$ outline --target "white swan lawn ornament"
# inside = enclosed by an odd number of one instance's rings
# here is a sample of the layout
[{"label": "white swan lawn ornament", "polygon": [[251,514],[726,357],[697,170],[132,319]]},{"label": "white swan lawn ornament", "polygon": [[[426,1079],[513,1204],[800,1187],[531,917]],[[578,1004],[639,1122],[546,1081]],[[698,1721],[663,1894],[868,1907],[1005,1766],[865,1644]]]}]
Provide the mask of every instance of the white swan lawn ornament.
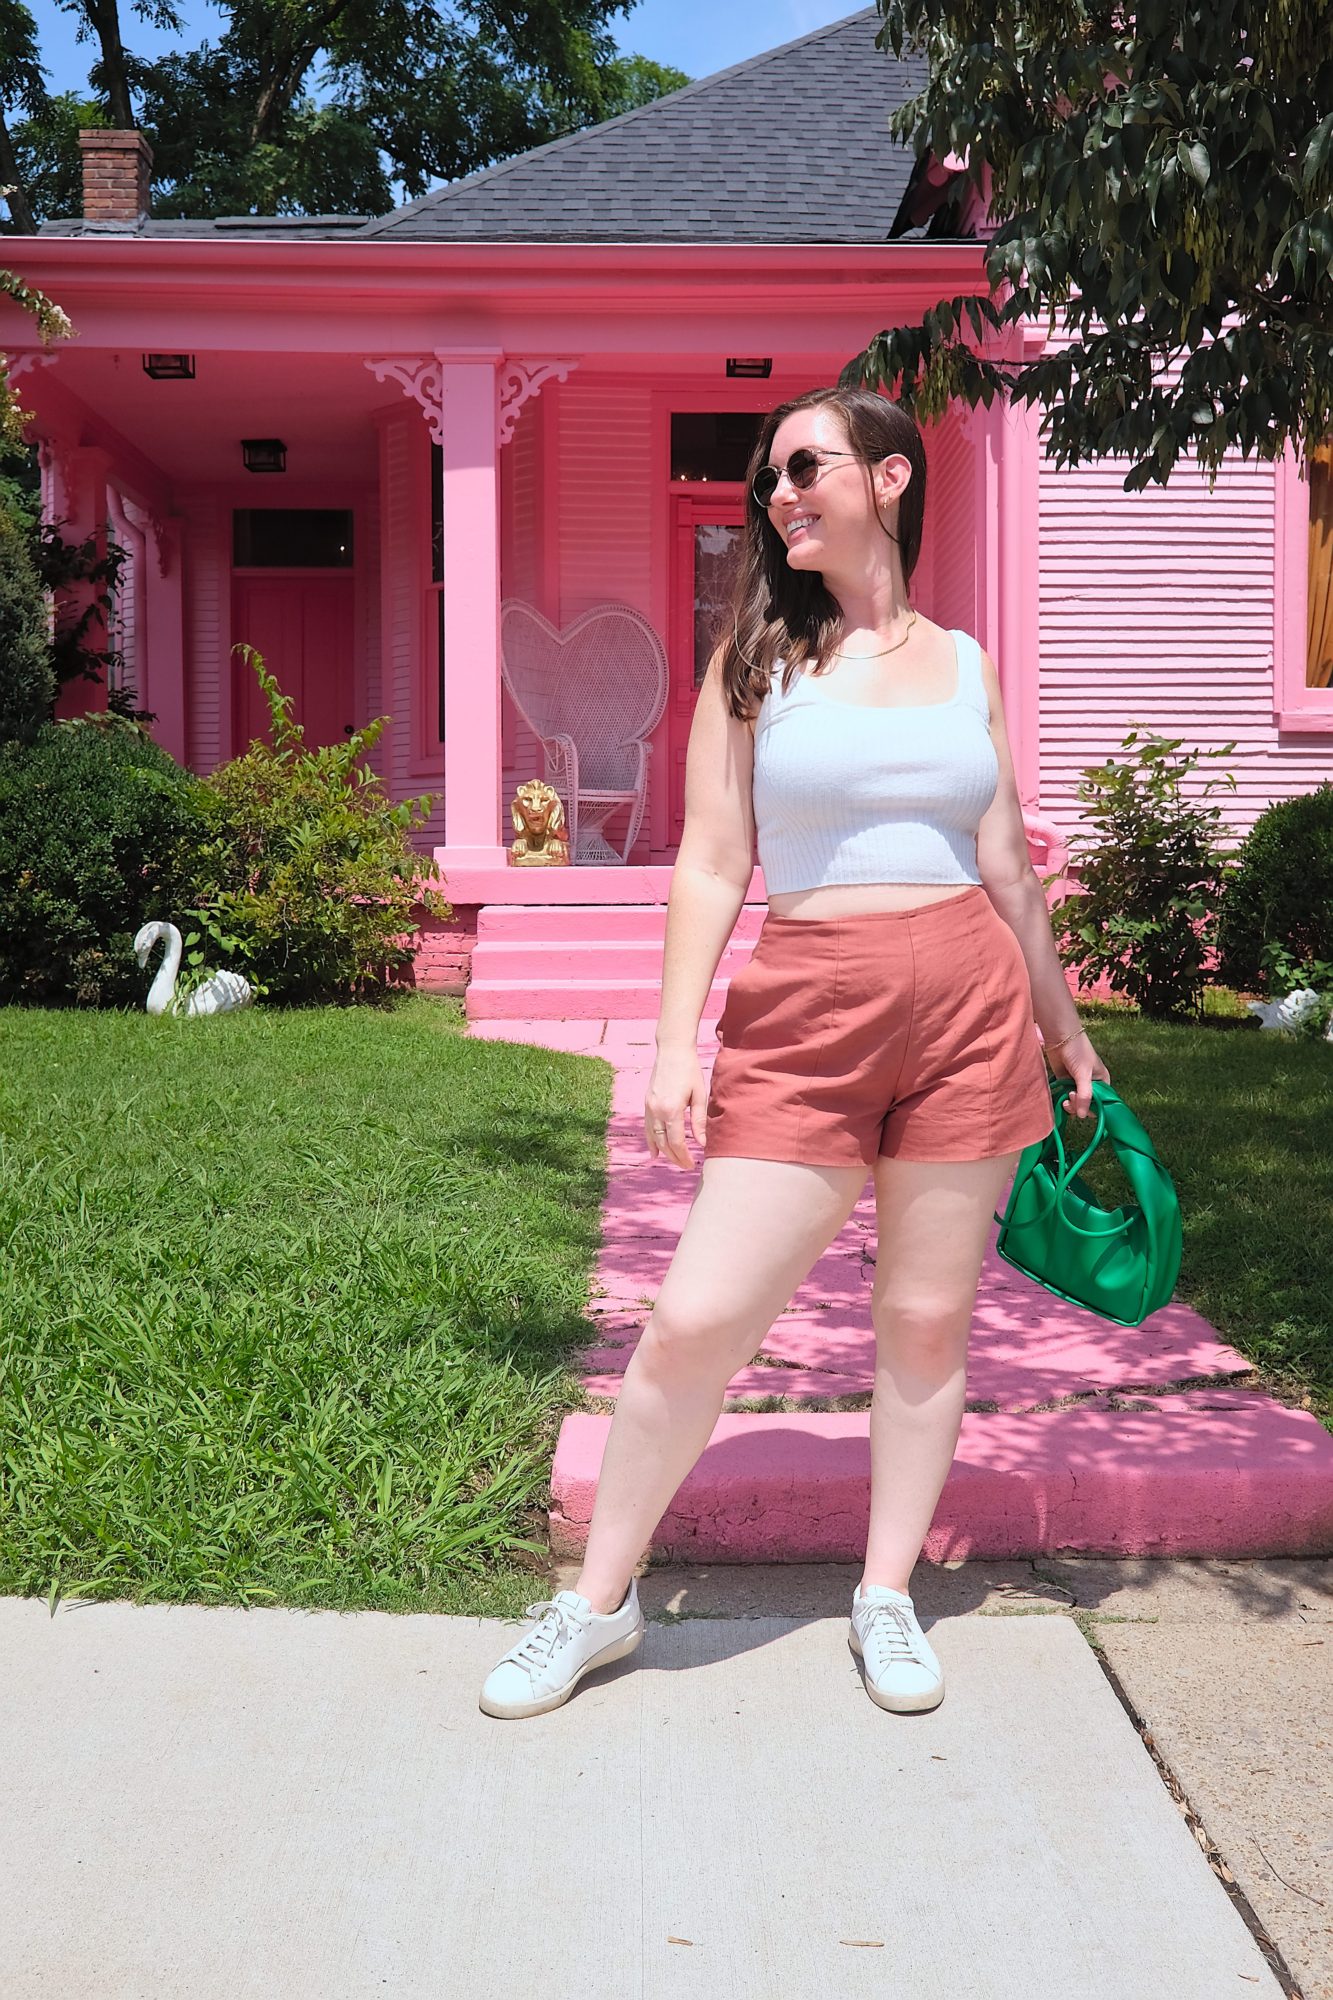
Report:
[{"label": "white swan lawn ornament", "polygon": [[[1295,989],[1277,1002],[1247,1001],[1247,1009],[1259,1017],[1261,1028],[1295,1030],[1317,1005],[1320,997],[1316,989]],[[1324,1039],[1333,1040],[1333,1018],[1331,1018]]]},{"label": "white swan lawn ornament", "polygon": [[175,986],[182,954],[182,938],[179,930],[173,923],[156,921],[144,924],[134,939],[134,950],[140,967],[145,965],[153,947],[165,939],[167,948],[147,996],[146,1009],[151,1016],[166,1013],[200,1016],[236,1009],[254,1003],[254,991],[245,977],[227,969],[219,971],[194,990],[183,1003],[175,999]]}]

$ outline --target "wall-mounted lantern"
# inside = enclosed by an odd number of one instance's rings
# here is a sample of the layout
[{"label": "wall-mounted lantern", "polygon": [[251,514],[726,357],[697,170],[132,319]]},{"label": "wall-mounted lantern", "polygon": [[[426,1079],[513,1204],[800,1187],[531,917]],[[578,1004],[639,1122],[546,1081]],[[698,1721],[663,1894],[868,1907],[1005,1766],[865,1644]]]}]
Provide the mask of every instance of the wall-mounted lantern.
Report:
[{"label": "wall-mounted lantern", "polygon": [[260,439],[245,439],[241,440],[245,468],[249,471],[269,473],[285,471],[286,449],[284,441],[272,438]]},{"label": "wall-mounted lantern", "polygon": [[146,373],[155,380],[193,380],[195,375],[194,357],[190,354],[156,353],[143,353],[142,364]]}]

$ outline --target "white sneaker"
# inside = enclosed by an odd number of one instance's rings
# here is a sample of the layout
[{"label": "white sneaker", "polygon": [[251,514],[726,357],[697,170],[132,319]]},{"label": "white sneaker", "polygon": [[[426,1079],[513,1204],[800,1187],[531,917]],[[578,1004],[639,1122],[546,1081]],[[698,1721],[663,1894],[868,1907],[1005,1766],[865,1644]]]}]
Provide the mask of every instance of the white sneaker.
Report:
[{"label": "white sneaker", "polygon": [[487,1714],[503,1718],[521,1718],[545,1712],[565,1703],[585,1673],[632,1653],[641,1644],[645,1622],[638,1601],[636,1579],[632,1577],[623,1603],[609,1614],[596,1614],[587,1598],[572,1590],[562,1590],[554,1598],[527,1605],[525,1614],[539,1621],[497,1663],[483,1683],[478,1705]]},{"label": "white sneaker", "polygon": [[868,1590],[859,1584],[854,1595],[848,1644],[864,1665],[866,1690],[878,1705],[893,1712],[914,1712],[935,1708],[944,1696],[943,1670],[917,1620],[911,1596],[886,1586],[871,1585]]}]

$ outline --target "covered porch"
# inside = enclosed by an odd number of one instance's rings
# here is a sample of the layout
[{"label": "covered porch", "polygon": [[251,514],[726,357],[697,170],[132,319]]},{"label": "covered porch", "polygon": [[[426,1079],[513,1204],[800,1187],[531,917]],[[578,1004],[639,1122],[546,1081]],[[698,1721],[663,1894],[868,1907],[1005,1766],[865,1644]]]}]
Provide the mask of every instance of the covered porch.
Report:
[{"label": "covered porch", "polygon": [[[977,277],[971,246],[928,244],[762,246],[199,241],[161,238],[28,239],[23,274],[67,307],[78,334],[55,350],[25,346],[15,307],[0,332],[41,453],[45,518],[67,517],[66,537],[113,535],[129,553],[112,641],[163,745],[203,772],[242,749],[265,720],[239,640],[259,648],[316,743],[387,714],[374,761],[394,797],[435,796],[422,837],[440,863],[456,920],[423,949],[422,978],[469,992],[470,1009],[534,1013],[532,980],[590,980],[589,1011],[606,1013],[610,978],[627,1015],[651,1011],[668,885],[683,826],[685,754],[696,691],[715,639],[744,512],[743,467],[764,412],[837,373],[878,327]],[[925,538],[912,596],[926,616],[973,631],[997,660],[1035,860],[1057,864],[1058,834],[1038,818],[1037,417],[996,404],[989,412],[955,409],[926,430],[929,475]],[[646,776],[629,845],[630,802],[609,813],[603,842],[571,843],[571,867],[511,866],[511,804],[521,784],[561,772],[506,690],[502,669],[501,604],[528,605],[560,633],[601,606],[626,606],[651,628],[664,660],[665,700],[645,738]],[[503,908],[503,943],[483,914]],[[747,901],[765,899],[757,866]],[[571,986],[561,1011],[583,1011]]]}]

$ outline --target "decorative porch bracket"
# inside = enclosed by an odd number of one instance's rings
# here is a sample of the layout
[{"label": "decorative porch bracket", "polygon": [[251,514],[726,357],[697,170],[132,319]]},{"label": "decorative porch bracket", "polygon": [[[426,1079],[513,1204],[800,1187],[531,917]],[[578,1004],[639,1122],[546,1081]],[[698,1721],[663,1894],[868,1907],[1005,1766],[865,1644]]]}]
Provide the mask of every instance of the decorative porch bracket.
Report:
[{"label": "decorative porch bracket", "polygon": [[49,365],[57,361],[62,350],[54,347],[6,350],[2,357],[6,375],[11,386],[30,368]]},{"label": "decorative porch bracket", "polygon": [[526,402],[537,395],[548,380],[554,378],[563,383],[577,364],[575,360],[561,359],[542,360],[509,358],[498,372],[499,410],[498,442],[502,446],[511,440],[520,410]]},{"label": "decorative porch bracket", "polygon": [[[434,350],[431,354],[399,355],[365,358],[365,365],[380,383],[389,378],[397,381],[404,393],[419,404],[428,425],[432,442],[443,447],[442,396],[442,367],[454,357],[449,350]],[[577,360],[507,357],[497,371],[498,409],[497,444],[502,447],[511,440],[520,409],[553,377],[563,382],[577,365]]]}]

